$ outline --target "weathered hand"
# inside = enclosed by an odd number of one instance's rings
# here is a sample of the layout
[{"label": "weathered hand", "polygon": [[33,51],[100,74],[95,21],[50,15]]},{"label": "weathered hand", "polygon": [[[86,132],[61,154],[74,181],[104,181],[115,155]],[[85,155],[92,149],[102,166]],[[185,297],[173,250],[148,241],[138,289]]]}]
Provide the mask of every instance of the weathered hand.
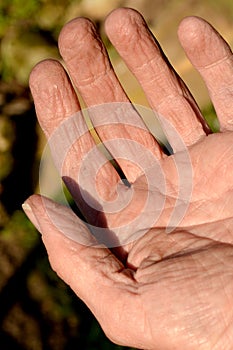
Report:
[{"label": "weathered hand", "polygon": [[139,13],[129,9],[118,9],[111,13],[106,20],[106,31],[110,39],[143,88],[153,110],[159,115],[174,153],[169,156],[165,155],[136,112],[131,106],[109,62],[106,51],[92,23],[86,19],[80,18],[68,23],[61,32],[59,40],[60,51],[73,82],[87,106],[94,125],[99,135],[123,171],[132,186],[125,186],[111,163],[106,161],[96,146],[80,112],[80,106],[73,87],[61,64],[57,61],[47,60],[36,66],[31,74],[30,83],[39,121],[50,143],[56,164],[73,196],[102,243],[98,245],[87,226],[71,210],[44,197],[34,195],[28,199],[24,207],[27,214],[42,234],[52,267],[90,308],[109,337],[118,344],[147,349],[233,349],[232,299],[233,287],[233,228],[233,168],[232,161],[233,153],[232,138],[233,122],[232,109],[233,67],[231,49],[210,25],[200,18],[190,17],[183,20],[178,31],[180,41],[189,59],[203,77],[218,116],[221,132],[216,134],[210,133],[196,104],[187,88],[168,63]]}]

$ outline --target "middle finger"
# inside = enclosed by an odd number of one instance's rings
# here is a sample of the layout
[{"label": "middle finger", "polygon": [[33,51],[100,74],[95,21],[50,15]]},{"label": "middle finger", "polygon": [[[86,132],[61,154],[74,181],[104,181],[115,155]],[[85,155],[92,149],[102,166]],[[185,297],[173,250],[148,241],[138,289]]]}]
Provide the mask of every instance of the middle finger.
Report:
[{"label": "middle finger", "polygon": [[[188,146],[200,140],[205,134],[203,127],[206,128],[205,123],[197,106],[189,91],[184,83],[171,66],[155,39],[148,28],[143,18],[136,10],[122,8],[114,11],[109,15],[105,23],[106,31],[111,41],[132,72],[138,80],[144,90],[152,108],[156,110],[158,114],[166,118],[182,137],[184,141]],[[178,151],[175,139],[169,139],[169,133],[167,136],[172,146],[174,151]]]}]

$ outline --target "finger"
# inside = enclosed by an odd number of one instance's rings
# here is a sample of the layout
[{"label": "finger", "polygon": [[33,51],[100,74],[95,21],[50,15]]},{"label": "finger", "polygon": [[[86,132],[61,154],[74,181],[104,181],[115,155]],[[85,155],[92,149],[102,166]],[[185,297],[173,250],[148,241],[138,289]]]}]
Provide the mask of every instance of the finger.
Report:
[{"label": "finger", "polygon": [[65,119],[80,111],[80,104],[74,91],[61,64],[57,61],[53,60],[45,60],[35,66],[30,75],[29,84],[33,97],[38,120],[42,129],[47,137],[48,139]]},{"label": "finger", "polygon": [[[48,199],[37,195],[32,195],[26,202],[23,207],[29,218],[41,232],[43,241],[46,247],[51,265],[56,272],[74,291],[86,304],[94,314],[104,329],[107,335],[113,340],[120,342],[125,341],[123,335],[127,326],[131,324],[132,318],[136,320],[140,309],[139,300],[136,295],[136,288],[132,273],[129,269],[126,269],[122,263],[106,248],[102,246],[96,246],[87,228],[83,223],[71,210]],[[137,346],[138,339],[135,343],[128,338],[128,342],[132,342],[132,346]],[[135,339],[136,334],[130,334],[130,339]],[[123,307],[127,305],[127,312]]]},{"label": "finger", "polygon": [[[106,200],[113,199],[115,195],[115,189],[119,181],[119,177],[113,166],[109,163],[97,147],[88,129],[80,110],[79,102],[68,78],[62,66],[56,61],[47,60],[37,65],[32,72],[30,78],[30,86],[34,100],[38,119],[42,128],[45,132],[50,146],[55,164],[66,183],[75,200],[87,219],[90,219],[92,223],[96,223],[95,220],[100,219],[96,212],[98,205],[98,199],[102,199],[102,197]],[[88,196],[89,193],[95,193],[97,187],[96,203],[91,205],[91,200]],[[90,205],[94,209],[90,210]]]},{"label": "finger", "polygon": [[193,17],[188,17],[181,22],[178,33],[179,35],[180,41],[189,59],[199,72],[203,78],[208,88],[211,99],[213,103],[219,119],[221,130],[233,130],[233,119],[232,115],[233,105],[233,58],[231,50],[229,46],[215,29],[208,23],[201,18]]},{"label": "finger", "polygon": [[[117,78],[108,58],[107,52],[99,36],[93,23],[86,19],[82,18],[78,18],[67,24],[63,29],[59,37],[59,46],[61,54],[65,62],[71,77],[88,107],[110,103],[118,102],[120,105],[114,105],[111,114],[107,109],[103,114],[98,112],[98,108],[89,110],[92,121],[102,141],[105,143],[110,140],[133,140],[152,152],[157,158],[161,158],[161,152],[157,143],[145,126],[140,117],[134,108],[130,108],[130,113],[125,113],[124,108],[129,109],[129,100]],[[141,168],[137,166],[138,160],[138,155],[133,152],[132,147],[127,147],[127,157],[125,154],[126,147],[119,148],[119,142],[108,142],[108,149],[112,155],[118,162],[129,181],[132,182],[141,174]],[[120,113],[115,113],[118,108],[122,109]],[[128,157],[129,161],[122,159]],[[123,153],[119,156],[119,150]]]},{"label": "finger", "polygon": [[[177,131],[183,137],[184,141],[187,145],[193,144],[202,138],[205,134],[203,127],[204,122],[199,110],[188,89],[172,68],[165,57],[156,41],[149,30],[144,20],[140,14],[134,10],[130,9],[117,9],[112,12],[106,20],[105,25],[106,31],[109,38],[130,69],[136,77],[144,90],[152,108],[156,110],[160,115],[170,121]],[[178,150],[175,140],[169,139],[175,151]]]}]

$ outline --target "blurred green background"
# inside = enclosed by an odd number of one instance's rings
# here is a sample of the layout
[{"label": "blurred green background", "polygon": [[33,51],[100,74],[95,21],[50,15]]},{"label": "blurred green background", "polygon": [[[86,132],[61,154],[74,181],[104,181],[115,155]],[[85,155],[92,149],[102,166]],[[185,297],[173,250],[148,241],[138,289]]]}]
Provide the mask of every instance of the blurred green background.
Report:
[{"label": "blurred green background", "polygon": [[[59,58],[57,47],[57,40],[59,32],[64,23],[77,16],[86,16],[95,21],[108,48],[111,59],[118,75],[128,94],[135,103],[147,105],[145,97],[138,84],[107,40],[103,30],[103,21],[107,13],[116,7],[125,6],[136,8],[144,15],[171,62],[190,88],[207,119],[215,130],[216,129],[214,111],[211,106],[205,86],[186,58],[177,40],[176,32],[179,22],[184,16],[191,15],[202,16],[215,26],[231,45],[233,41],[233,2],[229,0],[185,0],[127,0],[66,0],[62,1],[36,0],[2,0],[0,4],[0,43],[1,47],[0,60],[0,230],[0,346],[2,350],[13,349],[40,350],[45,349],[58,350],[69,349],[124,349],[109,342],[88,309],[58,277],[50,269],[45,250],[42,245],[38,233],[26,218],[21,209],[21,203],[31,194],[39,190],[38,182],[40,159],[45,143],[44,138],[37,124],[32,100],[28,87],[28,76],[33,66],[42,59],[50,57]],[[43,165],[42,181],[47,190],[47,195],[55,198],[57,194],[49,157]]]}]

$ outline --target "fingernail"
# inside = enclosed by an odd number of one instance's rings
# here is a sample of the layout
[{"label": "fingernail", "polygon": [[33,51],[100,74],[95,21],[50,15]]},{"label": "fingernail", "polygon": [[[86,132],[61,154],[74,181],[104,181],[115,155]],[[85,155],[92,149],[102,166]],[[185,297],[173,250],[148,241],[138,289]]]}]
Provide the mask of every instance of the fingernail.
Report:
[{"label": "fingernail", "polygon": [[22,207],[25,213],[36,228],[39,232],[40,230],[40,226],[36,216],[34,213],[32,208],[28,202],[24,202],[22,205]]}]

